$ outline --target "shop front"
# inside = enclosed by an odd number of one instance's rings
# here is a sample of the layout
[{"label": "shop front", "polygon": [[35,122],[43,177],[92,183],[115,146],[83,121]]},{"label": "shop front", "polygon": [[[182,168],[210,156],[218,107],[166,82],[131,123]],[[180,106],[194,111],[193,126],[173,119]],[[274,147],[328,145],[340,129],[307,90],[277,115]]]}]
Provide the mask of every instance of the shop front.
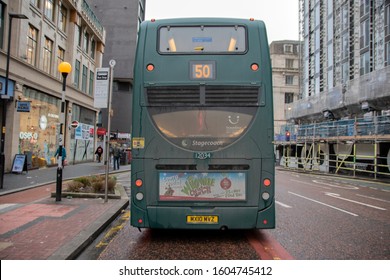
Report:
[{"label": "shop front", "polygon": [[[30,103],[30,112],[22,112],[18,113],[20,118],[18,154],[27,154],[28,169],[40,168],[57,165],[57,160],[54,156],[59,146],[58,139],[60,123],[61,99],[55,97],[28,87],[24,87],[23,92],[23,100]],[[94,125],[96,117],[96,112],[73,103],[66,103],[72,110],[66,110],[66,122],[64,125],[64,130],[65,142],[64,146],[67,150],[67,161],[71,164],[82,162],[93,161],[94,155]],[[69,123],[75,119],[80,125],[76,128],[70,128]]]},{"label": "shop front", "polygon": [[59,115],[61,103],[61,100],[57,98],[30,88],[24,88],[23,97],[30,102],[30,112],[26,112],[20,113],[19,142],[19,154],[27,154],[27,161],[29,164],[29,168],[36,168],[53,165],[57,162],[54,155],[58,147],[57,137],[59,129]]}]

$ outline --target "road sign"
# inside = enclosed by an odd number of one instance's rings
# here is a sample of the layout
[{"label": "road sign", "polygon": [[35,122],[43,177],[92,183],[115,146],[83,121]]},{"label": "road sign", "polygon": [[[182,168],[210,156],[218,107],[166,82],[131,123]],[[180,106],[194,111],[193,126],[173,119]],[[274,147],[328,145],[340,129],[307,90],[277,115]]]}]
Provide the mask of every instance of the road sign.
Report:
[{"label": "road sign", "polygon": [[77,120],[73,120],[75,121],[72,121],[71,126],[73,128],[77,128],[79,126],[79,122]]}]

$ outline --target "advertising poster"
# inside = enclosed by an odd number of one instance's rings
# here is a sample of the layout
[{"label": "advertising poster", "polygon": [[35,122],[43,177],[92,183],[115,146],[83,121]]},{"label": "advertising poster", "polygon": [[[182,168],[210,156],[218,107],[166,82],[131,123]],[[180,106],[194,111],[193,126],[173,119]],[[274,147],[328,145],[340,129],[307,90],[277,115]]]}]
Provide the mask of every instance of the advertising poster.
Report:
[{"label": "advertising poster", "polygon": [[193,200],[214,201],[216,200],[231,201],[245,200],[245,193],[246,173],[231,172],[229,173],[160,173],[159,178],[159,199],[165,201]]}]

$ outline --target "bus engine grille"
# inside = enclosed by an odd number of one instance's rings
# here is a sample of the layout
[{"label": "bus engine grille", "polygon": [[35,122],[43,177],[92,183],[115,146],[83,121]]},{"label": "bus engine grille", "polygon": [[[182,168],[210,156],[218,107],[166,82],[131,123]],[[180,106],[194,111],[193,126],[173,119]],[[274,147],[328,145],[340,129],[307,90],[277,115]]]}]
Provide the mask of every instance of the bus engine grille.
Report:
[{"label": "bus engine grille", "polygon": [[147,101],[149,106],[230,106],[258,106],[260,97],[260,88],[253,86],[163,86],[159,87],[154,87],[146,88]]}]

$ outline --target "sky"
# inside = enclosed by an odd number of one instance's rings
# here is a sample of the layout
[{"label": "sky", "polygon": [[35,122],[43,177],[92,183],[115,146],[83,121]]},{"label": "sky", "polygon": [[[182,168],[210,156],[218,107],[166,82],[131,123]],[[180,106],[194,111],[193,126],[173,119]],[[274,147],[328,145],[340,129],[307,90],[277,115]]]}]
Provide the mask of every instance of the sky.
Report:
[{"label": "sky", "polygon": [[248,18],[253,18],[263,20],[266,25],[268,36],[268,42],[283,40],[299,40],[299,29],[298,0],[146,0],[146,20],[157,19],[191,17],[211,17]]}]

